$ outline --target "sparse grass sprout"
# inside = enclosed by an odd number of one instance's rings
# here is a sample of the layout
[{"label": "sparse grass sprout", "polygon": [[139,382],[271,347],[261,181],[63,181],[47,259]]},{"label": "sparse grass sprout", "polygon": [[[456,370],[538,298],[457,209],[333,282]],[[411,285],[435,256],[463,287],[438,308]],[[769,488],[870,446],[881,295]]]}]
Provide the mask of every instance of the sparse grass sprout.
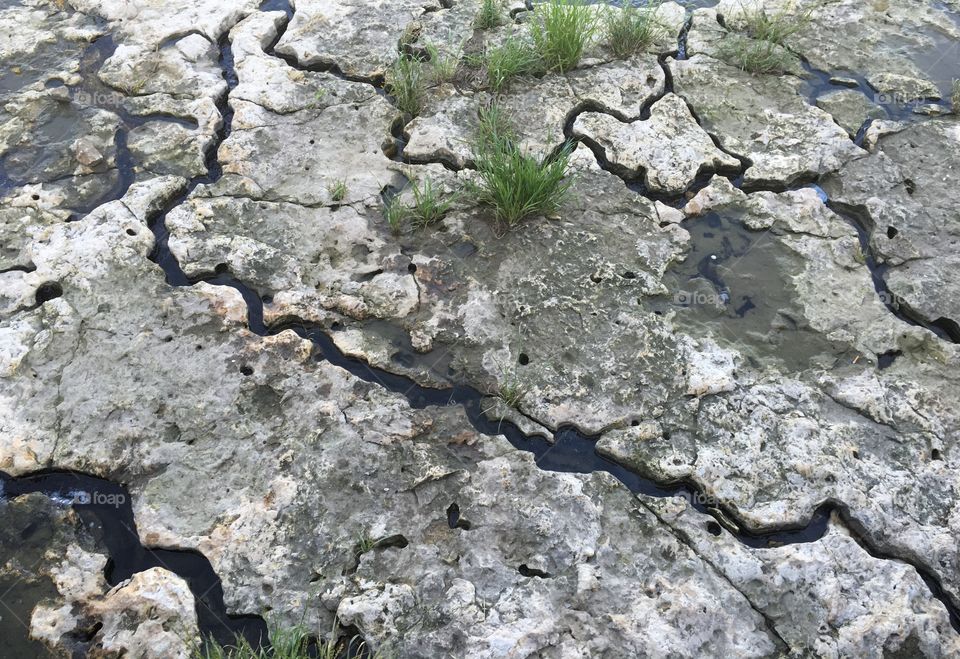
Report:
[{"label": "sparse grass sprout", "polygon": [[335,181],[329,186],[328,190],[330,197],[333,202],[341,202],[347,197],[348,189],[345,181],[342,179]]}]

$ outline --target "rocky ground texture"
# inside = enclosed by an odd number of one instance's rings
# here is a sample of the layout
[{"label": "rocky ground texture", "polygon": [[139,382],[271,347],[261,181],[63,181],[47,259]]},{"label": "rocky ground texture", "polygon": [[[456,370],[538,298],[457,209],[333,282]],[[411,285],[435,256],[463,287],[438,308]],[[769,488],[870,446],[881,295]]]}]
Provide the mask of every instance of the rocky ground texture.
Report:
[{"label": "rocky ground texture", "polygon": [[[337,623],[389,657],[960,656],[960,281],[958,274],[960,123],[950,101],[951,79],[960,69],[960,4],[952,0],[795,0],[663,3],[659,37],[644,51],[620,60],[601,43],[591,44],[577,68],[515,80],[494,94],[464,62],[450,81],[431,83],[416,117],[399,110],[383,79],[401,52],[468,55],[529,33],[531,8],[507,2],[502,26],[476,28],[480,0],[137,0],[23,0],[0,3],[0,464],[8,485],[40,474],[75,472],[126,485],[126,530],[141,546],[198,558],[219,577],[226,616],[265,616],[327,632]],[[187,657],[209,624],[208,598],[177,561],[153,563],[118,579],[110,536],[83,517],[84,500],[33,494],[0,499],[0,631],[17,656]],[[471,144],[480,111],[494,99],[511,119],[523,150],[544,156],[572,143],[573,193],[556,215],[531,218],[507,233],[467,192],[475,176]],[[791,62],[784,74],[747,74],[729,61],[724,43],[742,37],[743,15],[759,6],[808,19],[783,45]],[[449,214],[432,228],[394,232],[384,218],[384,201],[427,179],[454,200]]]}]

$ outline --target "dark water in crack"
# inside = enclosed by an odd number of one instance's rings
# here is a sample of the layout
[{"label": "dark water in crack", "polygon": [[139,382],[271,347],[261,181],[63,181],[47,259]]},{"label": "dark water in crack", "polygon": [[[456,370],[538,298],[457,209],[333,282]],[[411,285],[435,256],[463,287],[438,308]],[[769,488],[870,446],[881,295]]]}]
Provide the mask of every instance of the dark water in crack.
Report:
[{"label": "dark water in crack", "polygon": [[[227,614],[220,581],[206,557],[195,551],[145,547],[140,542],[135,523],[130,495],[126,487],[108,480],[71,472],[54,471],[13,478],[0,471],[0,502],[32,493],[44,494],[60,504],[72,506],[109,559],[105,575],[109,585],[114,586],[136,573],[155,567],[165,568],[185,579],[196,599],[196,611],[201,631],[223,643],[230,643],[239,633],[254,644],[266,636],[266,628],[262,619],[256,616],[231,616]],[[53,531],[47,527],[43,532],[48,534]],[[10,551],[10,547],[0,547],[0,550]]]}]

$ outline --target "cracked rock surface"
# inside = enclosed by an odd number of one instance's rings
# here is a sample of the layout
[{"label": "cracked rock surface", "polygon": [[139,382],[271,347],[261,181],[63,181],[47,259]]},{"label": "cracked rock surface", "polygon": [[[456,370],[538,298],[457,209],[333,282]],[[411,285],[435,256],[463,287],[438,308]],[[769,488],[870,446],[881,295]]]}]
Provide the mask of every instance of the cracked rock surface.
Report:
[{"label": "cracked rock surface", "polygon": [[[794,59],[785,74],[751,74],[724,62],[722,43],[742,32],[754,2],[664,3],[653,43],[620,60],[598,39],[571,70],[517,77],[494,94],[470,59],[509,38],[527,39],[537,11],[513,2],[497,28],[476,27],[479,0],[361,0],[115,2],[23,0],[0,7],[0,99],[0,468],[6,485],[73,471],[125,485],[140,545],[204,558],[219,580],[227,613],[304,623],[326,635],[335,623],[397,657],[778,656],[950,657],[960,654],[960,449],[960,313],[955,186],[960,159],[960,127],[942,78],[960,39],[956,2],[768,2],[766,10],[810,17],[782,46]],[[82,500],[0,491],[0,598],[13,614],[0,616],[3,641],[20,656],[186,657],[205,629],[204,595],[179,564],[144,565],[123,581],[111,578],[110,541],[86,522]],[[541,160],[571,142],[571,193],[550,217],[532,216],[507,232],[474,197],[473,147],[480,111],[495,100],[512,125],[519,150]],[[417,116],[401,113],[382,80],[402,51],[424,58],[428,45],[462,61],[448,81],[429,81]],[[422,228],[388,225],[385,203],[413,204],[426,180],[450,203],[440,221]],[[939,116],[903,107],[905,97],[942,103]]]}]

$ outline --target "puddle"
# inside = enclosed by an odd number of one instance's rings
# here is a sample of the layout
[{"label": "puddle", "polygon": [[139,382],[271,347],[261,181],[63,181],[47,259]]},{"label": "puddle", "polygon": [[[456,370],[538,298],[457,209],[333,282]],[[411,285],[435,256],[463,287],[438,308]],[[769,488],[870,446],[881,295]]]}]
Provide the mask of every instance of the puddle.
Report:
[{"label": "puddle", "polygon": [[[53,507],[46,505],[47,516],[32,514],[31,536],[39,539],[34,544],[8,540],[17,521],[16,512],[26,499],[16,499],[28,494],[44,494],[52,504],[64,507],[71,506],[81,521],[84,536],[91,545],[87,550],[97,550],[109,556],[105,577],[109,585],[113,586],[129,578],[134,574],[155,567],[161,567],[177,574],[187,581],[196,599],[196,611],[200,628],[205,636],[212,636],[222,643],[231,642],[238,633],[254,643],[265,637],[266,629],[263,620],[256,616],[231,616],[226,613],[222,586],[209,561],[198,552],[144,547],[140,543],[132,510],[131,499],[126,487],[103,479],[67,472],[52,472],[12,478],[0,472],[0,535],[0,565],[10,552],[24,552],[22,558],[36,568],[36,558],[53,548],[48,540],[64,535]],[[56,599],[57,594],[52,584],[46,589],[26,583],[22,579],[11,584],[12,588],[3,598],[3,602],[19,601],[24,611],[30,610],[42,599]],[[24,628],[18,624],[2,637],[5,643],[25,641]],[[32,652],[5,656],[34,656]]]},{"label": "puddle", "polygon": [[744,226],[736,212],[712,213],[685,221],[682,226],[691,234],[690,250],[686,260],[671,267],[663,280],[671,292],[669,297],[650,301],[656,312],[676,311],[675,326],[693,336],[711,336],[720,344],[738,350],[755,366],[770,360],[777,360],[793,373],[812,367],[830,368],[843,356],[851,358],[857,354],[846,345],[832,343],[819,334],[805,327],[801,309],[789,279],[784,273],[801,271],[802,264],[771,231],[751,231]]},{"label": "puddle", "polygon": [[3,640],[3,655],[11,657],[31,657],[42,658],[55,657],[44,644],[29,638],[28,631],[33,610],[38,603],[54,600],[58,593],[49,575],[41,575],[39,571],[48,569],[60,560],[51,560],[51,556],[62,556],[66,547],[63,529],[67,523],[51,501],[38,498],[9,503],[0,501],[0,513],[4,521],[0,528],[0,590],[3,605],[0,609],[0,636]]}]

